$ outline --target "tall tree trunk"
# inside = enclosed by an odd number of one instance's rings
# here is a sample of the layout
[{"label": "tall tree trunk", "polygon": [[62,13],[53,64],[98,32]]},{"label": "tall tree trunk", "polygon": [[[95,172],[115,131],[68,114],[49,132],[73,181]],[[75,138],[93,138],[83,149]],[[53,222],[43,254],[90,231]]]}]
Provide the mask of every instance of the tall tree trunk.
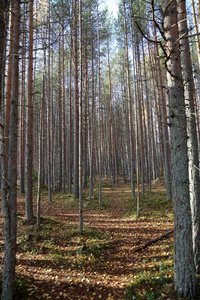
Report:
[{"label": "tall tree trunk", "polygon": [[24,179],[25,181],[24,166],[24,154],[25,131],[24,133],[25,125],[24,119],[25,117],[25,52],[26,41],[25,28],[25,16],[26,4],[24,1],[23,12],[23,26],[22,41],[23,53],[21,61],[21,69],[22,73],[21,78],[21,84],[20,103],[20,107],[19,136],[19,163],[20,183],[20,195],[24,194],[25,192]]},{"label": "tall tree trunk", "polygon": [[101,204],[101,200],[102,180],[102,161],[101,144],[101,88],[100,83],[101,85],[100,70],[100,34],[99,23],[98,6],[99,8],[98,0],[96,0],[97,12],[97,34],[98,52],[98,107],[98,145],[99,171],[99,204]]},{"label": "tall tree trunk", "polygon": [[82,0],[79,0],[79,234],[83,234],[83,204],[82,185]]},{"label": "tall tree trunk", "polygon": [[194,101],[194,85],[192,67],[189,44],[188,38],[186,36],[188,33],[187,19],[186,10],[186,4],[184,0],[177,0],[178,23],[179,37],[185,37],[184,39],[180,39],[179,42],[180,53],[182,74],[183,80],[185,100],[186,115],[187,125],[187,136],[188,158],[189,178],[190,200],[192,216],[193,241],[194,255],[196,270],[199,274],[200,270],[200,193],[199,189],[200,185],[199,178],[199,170],[198,147],[195,116]]},{"label": "tall tree trunk", "polygon": [[69,119],[68,138],[68,193],[70,193],[71,195],[72,189],[72,105],[71,101],[72,97],[72,68],[73,50],[73,29],[70,21],[70,65],[69,84]]},{"label": "tall tree trunk", "polygon": [[2,107],[4,95],[4,84],[5,66],[5,62],[6,44],[7,29],[8,17],[8,12],[10,1],[11,0],[2,0],[0,3],[0,111],[2,111]]},{"label": "tall tree trunk", "polygon": [[58,64],[58,76],[59,84],[58,103],[58,118],[59,122],[58,133],[58,144],[59,142],[58,149],[58,165],[59,183],[59,189],[61,192],[62,188],[62,120],[63,116],[62,111],[62,98],[61,79],[61,39],[61,25],[59,25],[59,43],[58,48],[59,46]]},{"label": "tall tree trunk", "polygon": [[90,134],[88,124],[88,109],[89,105],[88,92],[88,67],[87,50],[87,46],[85,46],[85,83],[84,100],[84,128],[83,147],[83,186],[86,187],[87,187],[88,168],[87,158],[88,156],[88,149],[87,145],[88,137]]},{"label": "tall tree trunk", "polygon": [[26,212],[26,217],[27,219],[31,219],[33,218],[33,214],[32,191],[32,186],[33,188],[32,179],[33,157],[33,0],[30,0],[29,3],[28,9],[29,13],[28,18],[28,27],[29,31],[28,42],[28,95],[27,108],[26,143],[26,204],[25,208]]},{"label": "tall tree trunk", "polygon": [[[4,144],[3,142],[4,151],[2,151],[6,154],[3,159],[3,193],[2,198],[6,197],[6,193],[7,193],[6,189],[8,178],[8,173],[7,175],[8,169],[8,159],[9,139],[9,132],[10,112],[11,93],[12,75],[12,63],[13,43],[13,26],[14,18],[10,17],[9,28],[9,39],[8,56],[7,71],[6,92],[3,121],[4,123],[4,130],[3,134],[4,138]],[[11,14],[12,16],[13,4],[14,3],[12,0],[11,5]]]},{"label": "tall tree trunk", "polygon": [[[6,52],[6,47],[7,27],[8,19],[9,13],[8,15],[10,1],[8,0],[2,0],[0,4],[0,74],[0,125],[3,125],[4,119],[4,103],[5,99],[4,95],[5,81],[5,72]],[[3,176],[5,176],[5,167],[4,169],[5,158],[1,157],[0,159],[1,169],[0,184],[1,188],[5,188],[4,184],[5,182]],[[4,134],[3,126],[1,126],[0,129],[0,137],[3,138]],[[4,146],[5,147],[2,142],[0,147],[2,154],[5,150]],[[4,190],[2,190],[2,197],[4,197]],[[4,143],[6,143],[6,139],[5,138]],[[12,44],[12,41],[9,42]],[[3,211],[3,207],[2,205],[2,209]]]},{"label": "tall tree trunk", "polygon": [[[155,56],[155,67],[156,77],[158,88],[159,100],[158,98],[159,111],[160,117],[159,115],[160,123],[159,121],[160,131],[160,137],[162,133],[161,144],[163,154],[164,170],[164,171],[166,190],[167,198],[172,199],[171,175],[170,162],[170,147],[168,131],[167,124],[166,100],[166,98],[163,87],[164,86],[163,82],[163,78],[161,68],[160,57],[157,43],[154,44]],[[153,33],[155,41],[157,41],[156,27],[154,21],[153,23]]]},{"label": "tall tree trunk", "polygon": [[74,112],[74,176],[73,197],[75,198],[79,198],[79,168],[78,164],[79,152],[79,119],[78,90],[78,52],[77,47],[78,49],[77,38],[77,1],[75,0],[73,2],[73,12],[74,14],[73,19],[74,43],[73,47],[74,65]]},{"label": "tall tree trunk", "polygon": [[62,184],[62,190],[64,194],[66,190],[65,186],[66,184],[66,126],[65,117],[66,119],[65,110],[66,110],[65,103],[65,61],[64,46],[65,42],[64,31],[64,25],[62,25],[62,33],[63,37],[62,44],[62,65],[63,69],[62,76],[63,80],[62,87],[62,179],[63,177]]},{"label": "tall tree trunk", "polygon": [[52,176],[51,157],[51,130],[50,126],[51,120],[50,122],[51,112],[51,96],[50,87],[51,89],[50,82],[50,72],[51,74],[50,65],[51,60],[50,41],[50,0],[48,0],[48,66],[47,85],[47,167],[48,175],[47,173],[48,189],[48,201],[51,202],[52,200]]},{"label": "tall tree trunk", "polygon": [[91,134],[90,151],[90,184],[89,197],[89,201],[91,202],[93,194],[93,182],[94,176],[93,167],[94,149],[94,103],[95,99],[94,90],[94,54],[93,43],[92,45],[92,67],[91,65],[92,71],[92,101],[91,118]]},{"label": "tall tree trunk", "polygon": [[13,24],[13,38],[12,61],[12,76],[11,85],[12,87],[10,109],[9,135],[8,168],[7,196],[4,200],[4,232],[5,242],[4,263],[3,274],[2,297],[3,300],[14,300],[14,290],[16,245],[17,223],[16,212],[17,214],[17,139],[18,117],[18,84],[19,62],[19,49],[20,27],[20,0],[13,0],[13,8],[12,12]]},{"label": "tall tree trunk", "polygon": [[42,165],[42,143],[43,135],[44,117],[43,119],[45,108],[45,100],[46,84],[45,86],[46,74],[45,70],[46,64],[46,54],[45,43],[43,43],[44,52],[43,55],[43,71],[42,86],[41,101],[39,119],[39,135],[38,140],[39,138],[38,149],[38,180],[37,199],[37,227],[41,226],[40,225],[40,211],[41,193],[41,185]]},{"label": "tall tree trunk", "polygon": [[129,67],[128,48],[127,32],[126,15],[125,0],[123,0],[124,20],[124,37],[125,51],[126,71],[126,76],[127,90],[128,106],[128,110],[129,130],[129,140],[130,146],[129,144],[130,152],[130,178],[131,182],[132,198],[136,197],[135,196],[134,180],[134,176],[133,149],[133,134],[132,115],[132,110],[131,97],[130,82]]},{"label": "tall tree trunk", "polygon": [[168,71],[167,76],[169,96],[169,119],[171,138],[171,159],[172,181],[173,198],[174,218],[174,271],[175,289],[181,296],[186,297],[194,298],[196,294],[196,286],[195,267],[193,253],[191,212],[188,173],[187,139],[185,107],[183,84],[181,73],[181,68],[179,50],[180,50],[176,42],[179,38],[177,24],[177,12],[176,8],[177,4],[175,0],[172,0],[169,5],[168,0],[163,0],[165,45],[166,53],[168,57],[167,62]]},{"label": "tall tree trunk", "polygon": [[[39,135],[38,140],[39,138],[38,145],[38,178],[37,195],[37,220],[36,222],[38,228],[40,225],[40,211],[41,193],[41,170],[42,164],[41,166],[42,152],[42,103],[40,107],[39,122]],[[43,94],[42,97],[43,99]]]},{"label": "tall tree trunk", "polygon": [[142,196],[144,196],[144,165],[145,159],[144,148],[145,150],[143,128],[145,127],[145,123],[143,121],[142,112],[143,94],[143,87],[141,69],[140,55],[139,46],[139,42],[137,38],[136,40],[137,54],[138,72],[139,76],[138,89],[138,110],[139,132],[140,148],[141,156],[140,154],[141,166],[141,176],[142,192]]},{"label": "tall tree trunk", "polygon": [[109,42],[107,37],[107,50],[108,68],[109,86],[109,109],[110,117],[109,115],[110,123],[110,135],[111,149],[110,153],[111,159],[111,164],[113,176],[113,184],[115,184],[115,147],[114,149],[115,143],[114,138],[114,134],[112,114],[112,91],[111,75],[110,64],[110,55]]}]

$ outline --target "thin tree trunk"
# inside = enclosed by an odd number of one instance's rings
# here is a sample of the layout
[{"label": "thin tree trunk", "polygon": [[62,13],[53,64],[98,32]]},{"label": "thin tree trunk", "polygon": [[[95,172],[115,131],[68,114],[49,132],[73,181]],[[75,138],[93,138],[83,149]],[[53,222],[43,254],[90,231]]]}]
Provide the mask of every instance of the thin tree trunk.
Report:
[{"label": "thin tree trunk", "polygon": [[[25,59],[24,55],[23,55],[21,61],[21,68],[22,72],[21,79],[21,86],[20,105],[20,122],[19,129],[20,127],[19,140],[19,161],[20,179],[20,195],[21,195],[25,193],[24,179],[24,148],[25,136],[24,132],[25,126],[24,122],[25,112]],[[26,5],[24,1],[24,6],[23,25],[22,43],[22,47],[25,48],[26,43],[25,28],[25,11]],[[22,53],[25,54],[25,51]]]},{"label": "thin tree trunk", "polygon": [[[72,51],[73,47],[73,37],[72,39],[73,31],[72,26],[70,25],[71,34],[70,35],[70,65],[69,84],[69,121],[68,140],[68,145],[69,143],[68,152],[68,193],[70,193],[71,195],[72,189],[72,106],[71,102],[72,96],[72,61],[73,55]],[[71,24],[71,22],[69,23]]]},{"label": "thin tree trunk", "polygon": [[88,168],[87,158],[88,156],[88,150],[87,143],[90,132],[88,132],[89,127],[88,124],[88,108],[89,104],[88,93],[88,66],[87,51],[87,47],[85,47],[85,92],[84,111],[84,128],[83,147],[83,186],[86,187],[87,187]]},{"label": "thin tree trunk", "polygon": [[91,135],[90,152],[90,184],[89,197],[89,201],[91,202],[93,194],[93,166],[94,148],[94,100],[95,102],[94,97],[95,97],[94,92],[94,57],[93,44],[92,47],[92,101],[91,118]]},{"label": "thin tree trunk", "polygon": [[58,133],[58,144],[59,142],[58,149],[59,147],[58,154],[58,165],[59,183],[59,189],[61,192],[62,188],[62,120],[63,116],[62,111],[62,101],[61,82],[61,28],[60,30],[61,26],[59,23],[59,41],[58,45],[59,49],[58,62],[58,77],[59,82],[58,105],[58,118],[59,122]]},{"label": "thin tree trunk", "polygon": [[98,0],[96,0],[97,12],[97,33],[98,51],[98,104],[99,108],[98,109],[98,146],[99,170],[99,203],[101,206],[102,183],[102,161],[101,144],[101,88],[100,83],[101,85],[100,70],[100,39],[99,20],[98,9],[99,3],[98,5]]},{"label": "thin tree trunk", "polygon": [[[13,43],[13,26],[14,18],[10,17],[9,28],[9,37],[8,58],[7,74],[6,89],[5,105],[4,110],[4,130],[3,134],[4,138],[4,143],[3,145],[4,149],[4,153],[6,154],[3,159],[3,193],[2,197],[6,199],[6,189],[8,178],[8,173],[7,175],[8,169],[8,156],[7,156],[9,145],[9,132],[10,112],[11,93],[12,69],[12,63]],[[11,8],[11,15],[12,17],[13,3],[14,3],[12,0],[10,10]]]},{"label": "thin tree trunk", "polygon": [[83,204],[82,185],[82,2],[83,1],[79,0],[79,60],[80,58],[79,64],[80,68],[79,66],[79,234],[83,234]]},{"label": "thin tree trunk", "polygon": [[33,217],[32,189],[33,185],[32,180],[33,158],[33,0],[30,0],[29,3],[28,9],[29,13],[28,18],[28,26],[29,30],[28,43],[28,92],[27,111],[26,140],[26,203],[25,207],[26,213],[26,218],[28,219],[32,219]]},{"label": "thin tree trunk", "polygon": [[3,112],[4,96],[4,82],[5,70],[6,50],[6,46],[7,28],[8,18],[9,14],[8,13],[10,1],[8,0],[2,0],[0,3],[0,111]]},{"label": "thin tree trunk", "polygon": [[[39,123],[39,133],[38,154],[38,179],[37,196],[37,219],[36,224],[38,228],[40,225],[40,211],[41,193],[41,167],[42,149],[42,115],[42,106],[41,104],[40,111],[39,118],[40,116]],[[42,97],[43,99],[43,94]]]},{"label": "thin tree trunk", "polygon": [[[1,125],[3,125],[4,115],[4,104],[5,98],[4,94],[5,84],[5,73],[6,53],[6,44],[7,30],[7,26],[9,18],[9,13],[8,15],[10,1],[8,0],[4,0],[0,2],[0,74],[0,111]],[[0,159],[1,169],[0,182],[1,188],[5,188],[4,184],[5,182],[4,178],[3,177],[5,174],[5,167],[4,169],[5,158],[1,157]],[[3,141],[4,133],[3,126],[1,126],[0,129],[0,136]],[[1,148],[1,153],[4,153],[5,149],[3,143],[1,143],[0,150]],[[4,196],[4,190],[2,190],[2,199]],[[6,141],[6,139],[4,139],[4,144]],[[3,209],[3,204],[2,206],[2,211]],[[12,44],[12,41],[9,42]]]},{"label": "thin tree trunk", "polygon": [[[163,87],[164,86],[163,81],[163,76],[162,76],[160,60],[158,48],[158,46],[156,42],[154,46],[155,52],[155,63],[156,71],[155,69],[158,87],[158,91],[159,97],[158,101],[160,110],[159,111],[160,117],[159,115],[160,122],[159,127],[160,125],[160,137],[162,133],[161,143],[163,155],[164,167],[165,182],[166,188],[167,198],[172,199],[171,175],[170,162],[170,147],[168,131],[167,122],[166,102],[166,98]],[[153,32],[155,41],[157,41],[156,27],[155,26],[154,21],[153,24]]]},{"label": "thin tree trunk", "polygon": [[74,43],[73,47],[74,53],[73,51],[74,61],[74,111],[74,177],[73,196],[75,198],[79,198],[79,167],[78,163],[79,153],[79,118],[78,91],[78,52],[77,47],[78,49],[77,40],[77,1],[75,0],[73,2],[73,10],[74,16],[73,20],[74,28],[73,26],[74,36]]},{"label": "thin tree trunk", "polygon": [[126,76],[127,90],[128,106],[128,110],[129,130],[129,140],[130,146],[129,144],[130,152],[130,177],[131,183],[132,197],[134,200],[135,195],[134,180],[134,176],[133,149],[133,135],[132,116],[132,107],[131,100],[130,81],[129,68],[128,49],[127,32],[126,15],[125,0],[123,0],[124,20],[124,37],[125,51],[126,71]]},{"label": "thin tree trunk", "polygon": [[48,187],[48,201],[51,202],[52,200],[52,178],[51,169],[52,171],[51,164],[51,137],[50,122],[50,118],[51,114],[50,113],[50,106],[51,102],[50,98],[51,94],[50,91],[50,0],[48,0],[48,67],[47,86],[47,167],[48,175],[47,173]]},{"label": "thin tree trunk", "polygon": [[63,78],[62,91],[63,91],[62,96],[62,179],[63,177],[62,186],[62,190],[64,194],[66,190],[65,186],[66,184],[66,125],[65,118],[66,120],[65,109],[66,111],[65,102],[65,64],[64,45],[64,41],[65,43],[64,34],[64,25],[62,25],[62,33],[63,37],[62,44],[63,47],[62,52],[62,64],[63,70],[62,74]]},{"label": "thin tree trunk", "polygon": [[40,211],[41,193],[41,185],[42,165],[42,145],[43,133],[44,119],[43,119],[45,104],[45,93],[46,85],[45,87],[46,74],[45,70],[46,64],[46,51],[44,43],[43,46],[44,50],[43,59],[43,70],[42,89],[41,102],[39,116],[39,133],[38,156],[38,181],[37,200],[37,227],[41,226],[40,225]]},{"label": "thin tree trunk", "polygon": [[12,86],[10,109],[9,135],[8,168],[7,196],[4,204],[4,233],[5,241],[4,262],[3,275],[2,296],[2,300],[14,300],[14,290],[16,250],[17,221],[16,215],[17,211],[17,139],[18,117],[18,85],[19,63],[19,53],[20,25],[20,0],[13,0],[13,8],[12,12],[13,24],[13,38],[12,61],[12,78],[11,82]]}]

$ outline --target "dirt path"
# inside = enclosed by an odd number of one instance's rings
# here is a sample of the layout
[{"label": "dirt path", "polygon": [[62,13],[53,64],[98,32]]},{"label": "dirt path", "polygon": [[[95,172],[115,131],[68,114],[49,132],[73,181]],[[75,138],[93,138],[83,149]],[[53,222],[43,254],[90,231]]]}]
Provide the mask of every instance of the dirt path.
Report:
[{"label": "dirt path", "polygon": [[[43,200],[42,205],[42,216],[46,218],[52,218],[56,221],[48,227],[45,234],[45,242],[41,232],[32,228],[33,232],[33,238],[29,231],[28,226],[19,221],[19,227],[22,228],[24,236],[26,236],[26,249],[23,248],[24,242],[19,242],[17,257],[17,263],[16,272],[18,276],[28,281],[29,289],[29,299],[124,299],[126,285],[130,283],[134,274],[152,262],[153,257],[158,257],[160,253],[159,245],[163,245],[161,241],[139,252],[134,252],[135,247],[171,229],[173,225],[168,221],[164,226],[156,222],[146,222],[139,219],[123,218],[126,208],[124,201],[124,196],[130,192],[126,185],[122,185],[120,189],[108,188],[103,191],[109,196],[113,196],[108,209],[102,210],[87,210],[87,204],[84,210],[84,228],[86,228],[86,234],[80,237],[77,232],[72,230],[69,235],[68,230],[78,227],[78,212],[76,207],[72,207],[65,199],[59,199],[59,195],[54,196],[53,205]],[[24,211],[24,199],[20,198],[18,204],[20,213]],[[93,240],[88,232],[94,232]],[[172,237],[166,241],[172,244]],[[51,253],[48,249],[54,249]],[[29,252],[26,251],[29,245]],[[31,239],[28,245],[28,239]]]}]

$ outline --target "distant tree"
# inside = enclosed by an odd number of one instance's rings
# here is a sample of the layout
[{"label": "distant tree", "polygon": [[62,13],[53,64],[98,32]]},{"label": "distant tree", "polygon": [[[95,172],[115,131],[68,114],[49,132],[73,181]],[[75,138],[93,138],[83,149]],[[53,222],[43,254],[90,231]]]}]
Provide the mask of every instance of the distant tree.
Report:
[{"label": "distant tree", "polygon": [[99,2],[100,1],[96,0],[97,14],[97,38],[98,64],[98,105],[98,158],[99,184],[99,204],[101,204],[102,184],[102,161],[101,142],[101,83],[100,60],[100,37],[99,18]]},{"label": "distant tree", "polygon": [[25,55],[26,53],[26,33],[25,29],[26,23],[26,15],[25,11],[27,10],[27,4],[25,1],[23,4],[23,17],[21,21],[22,25],[22,36],[21,41],[22,39],[22,46],[23,52],[22,50],[21,67],[21,78],[20,95],[19,126],[19,169],[20,189],[20,193],[21,195],[25,193],[25,152],[24,154],[25,146],[25,85],[26,87],[25,81],[26,61]]},{"label": "distant tree", "polygon": [[78,152],[79,154],[79,149],[78,144],[79,146],[79,120],[78,91],[79,91],[78,84],[78,44],[77,40],[78,36],[77,29],[77,16],[78,8],[77,1],[73,0],[73,38],[74,36],[73,43],[73,48],[74,68],[74,176],[73,197],[75,198],[79,198],[79,170],[78,166],[79,158]]},{"label": "distant tree", "polygon": [[83,88],[83,74],[82,69],[83,71],[82,64],[82,57],[83,59],[82,52],[82,0],[79,0],[79,233],[83,235],[83,204],[82,185],[82,162],[83,164],[82,157],[82,127],[83,129],[82,122],[82,98],[83,92],[82,94]]},{"label": "distant tree", "polygon": [[[132,194],[132,198],[136,197],[135,196],[134,177],[134,164],[133,149],[134,151],[133,142],[133,133],[132,114],[132,108],[131,95],[130,80],[130,76],[128,50],[128,45],[127,30],[126,11],[125,0],[123,0],[124,23],[124,39],[125,51],[126,71],[126,76],[127,92],[128,112],[129,132],[129,140],[130,160],[130,175]],[[138,216],[139,214],[139,205],[137,210]]]},{"label": "distant tree", "polygon": [[33,0],[29,0],[28,13],[28,67],[28,89],[27,113],[26,128],[26,218],[28,219],[32,219],[33,217],[32,189],[33,185],[32,180],[33,158]]}]

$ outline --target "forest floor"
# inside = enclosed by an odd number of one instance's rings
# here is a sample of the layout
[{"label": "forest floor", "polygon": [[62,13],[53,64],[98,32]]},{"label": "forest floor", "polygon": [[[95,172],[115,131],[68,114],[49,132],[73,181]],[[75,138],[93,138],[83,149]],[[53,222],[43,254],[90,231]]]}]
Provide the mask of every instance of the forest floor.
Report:
[{"label": "forest floor", "polygon": [[[143,249],[139,246],[173,229],[173,221],[172,202],[166,199],[164,186],[157,182],[152,185],[152,192],[145,191],[145,196],[140,198],[140,218],[136,214],[136,200],[131,200],[131,193],[130,184],[120,181],[119,186],[110,185],[109,181],[104,179],[102,186],[102,205],[98,205],[98,183],[95,184],[93,201],[89,204],[88,195],[88,190],[84,190],[84,234],[79,236],[78,229],[79,224],[78,199],[73,199],[72,195],[55,192],[49,204],[47,197],[47,188],[42,188],[41,217],[41,228],[36,228],[35,222],[28,222],[24,219],[25,203],[25,197],[18,197],[18,228],[16,272],[17,282],[17,292],[16,299],[86,299],[90,300],[94,299],[169,299],[182,299],[174,292],[173,275],[173,233]],[[0,243],[1,259],[4,244],[2,231],[1,230]],[[34,210],[36,215],[36,191],[34,197]],[[1,224],[3,220],[1,215]]]}]

